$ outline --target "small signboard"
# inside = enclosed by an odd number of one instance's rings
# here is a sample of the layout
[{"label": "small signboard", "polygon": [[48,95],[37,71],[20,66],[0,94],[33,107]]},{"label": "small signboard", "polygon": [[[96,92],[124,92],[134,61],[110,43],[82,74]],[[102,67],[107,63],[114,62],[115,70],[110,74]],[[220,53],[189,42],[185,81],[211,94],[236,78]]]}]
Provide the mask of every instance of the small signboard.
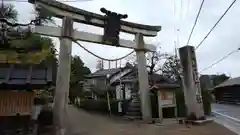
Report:
[{"label": "small signboard", "polygon": [[119,85],[117,86],[116,87],[116,99],[119,100],[123,100],[123,92],[122,87],[125,87],[123,85]]},{"label": "small signboard", "polygon": [[160,102],[161,106],[170,106],[175,104],[174,99],[174,93],[169,91],[162,91],[160,92],[161,94],[160,95],[161,99],[160,97],[161,101]]}]

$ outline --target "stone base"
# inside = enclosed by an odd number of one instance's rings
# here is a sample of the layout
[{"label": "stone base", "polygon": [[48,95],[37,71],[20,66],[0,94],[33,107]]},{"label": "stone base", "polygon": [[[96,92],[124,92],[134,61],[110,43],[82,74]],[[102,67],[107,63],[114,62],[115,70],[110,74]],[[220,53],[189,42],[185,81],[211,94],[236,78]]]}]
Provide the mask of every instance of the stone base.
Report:
[{"label": "stone base", "polygon": [[140,122],[144,124],[155,124],[157,122],[153,119],[151,120],[141,120]]},{"label": "stone base", "polygon": [[210,118],[203,120],[189,120],[181,119],[179,120],[179,124],[192,125],[200,125],[208,123],[213,121],[213,119],[208,119]]},{"label": "stone base", "polygon": [[141,120],[142,119],[141,116],[124,116],[125,119],[130,120]]},{"label": "stone base", "polygon": [[210,118],[203,120],[199,120],[193,122],[198,125],[208,123],[213,121],[213,119],[208,119]]},{"label": "stone base", "polygon": [[136,117],[128,116],[124,116],[125,119],[128,120],[134,121],[139,123],[146,124],[152,124],[159,123],[159,120],[157,119],[153,119],[155,118],[148,120],[142,120],[142,117]]}]

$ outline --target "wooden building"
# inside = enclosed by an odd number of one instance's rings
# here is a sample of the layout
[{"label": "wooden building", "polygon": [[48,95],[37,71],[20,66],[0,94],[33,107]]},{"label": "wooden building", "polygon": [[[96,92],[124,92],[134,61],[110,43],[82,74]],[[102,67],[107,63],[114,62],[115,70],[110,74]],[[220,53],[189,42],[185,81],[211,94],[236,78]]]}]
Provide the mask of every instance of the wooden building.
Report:
[{"label": "wooden building", "polygon": [[215,100],[220,103],[226,103],[239,104],[240,102],[240,77],[236,77],[238,78],[232,78],[222,83],[214,88],[213,93],[215,96]]},{"label": "wooden building", "polygon": [[[14,64],[0,63],[0,120],[0,131],[5,131],[2,129],[11,129],[16,125],[16,121],[21,122],[20,126],[28,127],[29,122],[31,117],[32,108],[34,104],[34,99],[35,95],[34,90],[38,90],[47,89],[54,85],[55,85],[55,76],[56,74],[52,66],[44,64],[26,64],[28,65],[20,64]],[[19,115],[21,120],[16,120],[16,115]]]}]

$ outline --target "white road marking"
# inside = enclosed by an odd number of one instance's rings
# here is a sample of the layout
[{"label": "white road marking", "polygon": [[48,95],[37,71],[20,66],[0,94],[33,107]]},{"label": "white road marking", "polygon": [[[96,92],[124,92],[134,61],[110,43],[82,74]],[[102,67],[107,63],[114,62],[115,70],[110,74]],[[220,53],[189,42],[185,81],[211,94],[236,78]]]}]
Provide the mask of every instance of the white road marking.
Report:
[{"label": "white road marking", "polygon": [[234,117],[232,117],[228,115],[221,113],[220,113],[216,111],[212,111],[213,114],[216,114],[216,116],[214,120],[217,123],[227,128],[233,132],[234,132],[239,135],[240,135],[240,120]]},{"label": "white road marking", "polygon": [[240,135],[240,128],[239,124],[235,123],[232,121],[229,120],[231,119],[225,119],[221,118],[222,116],[218,117],[217,116],[214,120],[215,122],[227,128],[231,131],[237,134],[238,135]]},{"label": "white road marking", "polygon": [[212,112],[224,117],[225,117],[232,120],[237,122],[240,123],[240,119],[238,119],[234,117],[232,117],[228,115],[221,113],[220,113],[216,111],[212,111]]}]

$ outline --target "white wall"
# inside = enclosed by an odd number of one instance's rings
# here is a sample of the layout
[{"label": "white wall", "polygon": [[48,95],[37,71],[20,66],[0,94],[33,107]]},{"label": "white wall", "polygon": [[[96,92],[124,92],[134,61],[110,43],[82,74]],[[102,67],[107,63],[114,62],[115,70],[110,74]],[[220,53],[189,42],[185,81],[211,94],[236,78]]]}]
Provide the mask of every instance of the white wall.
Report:
[{"label": "white wall", "polygon": [[123,98],[123,91],[121,90],[121,86],[120,85],[116,85],[116,99],[118,100],[122,100]]},{"label": "white wall", "polygon": [[[131,89],[132,85],[130,84],[125,84],[124,86],[123,84],[125,91],[125,99],[130,99],[131,97]],[[116,87],[116,97],[118,100],[123,99],[124,99],[123,94],[124,96],[122,89],[121,91],[121,87],[122,86],[118,85]]]},{"label": "white wall", "polygon": [[132,85],[130,84],[126,84],[125,87],[125,97],[126,99],[130,99],[131,97],[131,91],[132,87],[131,89]]}]

